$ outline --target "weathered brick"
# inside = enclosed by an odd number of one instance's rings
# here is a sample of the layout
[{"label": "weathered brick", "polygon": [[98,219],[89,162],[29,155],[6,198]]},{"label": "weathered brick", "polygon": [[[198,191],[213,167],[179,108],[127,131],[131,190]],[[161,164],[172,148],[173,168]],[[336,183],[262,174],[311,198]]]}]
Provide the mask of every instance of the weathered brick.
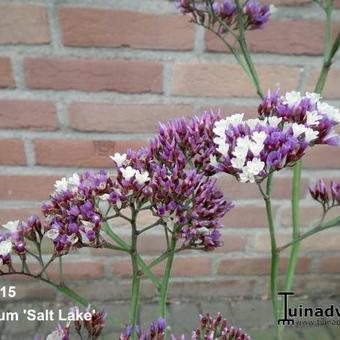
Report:
[{"label": "weathered brick", "polygon": [[[261,195],[257,186],[253,185],[249,186],[248,184],[240,183],[234,178],[228,175],[222,175],[218,176],[217,185],[221,188],[225,195],[225,197],[232,199],[262,199],[262,195]],[[274,181],[272,197],[276,199],[289,199],[291,196],[292,178],[275,178]],[[308,190],[308,183],[307,179],[301,179],[301,188],[300,197],[305,197]]]},{"label": "weathered brick", "polygon": [[[210,275],[211,271],[212,259],[205,257],[177,257],[174,262],[172,272],[172,277],[185,277],[206,276]],[[112,267],[113,275],[119,277],[126,278],[131,277],[132,272],[130,259],[123,259],[121,260],[114,260]],[[152,268],[154,274],[161,277],[164,273],[165,265],[166,260],[158,265]]]},{"label": "weathered brick", "polygon": [[255,297],[255,280],[249,280],[245,279],[241,280],[235,280],[231,279],[227,280],[218,280],[209,278],[209,281],[192,281],[174,282],[170,282],[169,297],[184,298],[186,299],[191,298],[198,298],[200,299],[210,297],[218,298],[227,297],[233,297],[233,298],[242,296],[243,298],[248,297]]},{"label": "weathered brick", "polygon": [[0,128],[24,129],[45,130],[55,130],[58,126],[58,122],[55,104],[49,102],[43,101],[19,100],[0,100]]},{"label": "weathered brick", "polygon": [[26,157],[24,148],[24,144],[22,140],[12,139],[2,139],[4,140],[0,140],[0,165],[26,165]]},{"label": "weathered brick", "polygon": [[49,34],[47,10],[45,7],[41,6],[8,4],[2,4],[0,7],[0,11],[2,14],[0,20],[1,31],[0,32],[0,44],[42,44],[50,42]]},{"label": "weathered brick", "polygon": [[[228,96],[250,97],[256,95],[254,88],[252,84],[241,68],[237,65],[209,64],[192,64],[176,63],[172,69],[172,92],[174,95],[193,96],[225,97]],[[263,89],[274,88],[279,84],[282,91],[297,89],[300,76],[300,71],[297,67],[277,66],[257,66],[259,76]]]},{"label": "weathered brick", "polygon": [[[26,220],[27,218],[33,214],[35,214],[39,213],[39,208],[37,207],[33,207],[29,208],[1,208],[0,211],[0,225],[4,224],[8,221],[15,220]],[[0,177],[0,181],[1,183],[1,179]]]},{"label": "weathered brick", "polygon": [[[236,206],[222,218],[222,223],[225,227],[230,228],[263,228],[267,226],[266,213],[264,207],[249,206]],[[273,210],[276,215],[276,209],[274,206]]]},{"label": "weathered brick", "polygon": [[319,264],[318,271],[321,273],[330,273],[328,274],[335,273],[340,273],[340,257],[338,256],[325,256],[327,257],[322,257]]},{"label": "weathered brick", "polygon": [[245,249],[247,240],[246,239],[246,235],[242,235],[241,233],[236,234],[228,232],[223,232],[222,228],[221,235],[222,233],[221,240],[223,244],[222,246],[215,249],[214,252],[228,253],[229,252],[244,251]]},{"label": "weathered brick", "polygon": [[0,57],[0,88],[14,88],[15,86],[15,81],[13,77],[11,63],[9,58],[7,57]]},{"label": "weathered brick", "polygon": [[[301,252],[318,252],[337,251],[339,250],[340,234],[332,232],[327,232],[323,231],[307,238],[301,241]],[[254,239],[253,247],[252,248],[256,251],[262,252],[266,252],[270,251],[270,239],[268,233],[264,234],[257,234]],[[279,247],[291,241],[292,239],[291,235],[284,234],[282,235],[278,234],[277,237],[277,242]]]},{"label": "weathered brick", "polygon": [[[220,275],[264,275],[270,273],[270,258],[245,258],[235,259],[230,259],[222,260],[219,266],[218,273]],[[310,264],[310,258],[300,257],[298,261],[297,268],[297,273],[305,273],[308,271]],[[280,263],[279,269],[282,274],[286,271],[288,264],[288,258],[281,258]]]},{"label": "weathered brick", "polygon": [[108,157],[116,152],[126,152],[127,148],[136,149],[147,144],[145,141],[103,141],[81,140],[37,140],[34,142],[36,157],[36,162],[38,165],[59,166],[99,167],[112,167],[112,160]]},{"label": "weathered brick", "polygon": [[147,104],[123,104],[101,103],[74,103],[69,106],[69,119],[71,127],[77,130],[84,131],[113,132],[111,133],[145,133],[158,131],[158,123],[166,121],[174,118],[183,116],[190,117],[193,113],[193,108],[189,105],[169,105]]},{"label": "weathered brick", "polygon": [[17,175],[9,176],[0,176],[0,186],[2,190],[0,192],[0,200],[44,200],[48,199],[49,194],[54,190],[53,183],[62,176],[39,176],[25,175],[21,176]]},{"label": "weathered brick", "polygon": [[194,36],[194,28],[187,18],[176,15],[162,15],[128,11],[101,10],[86,8],[72,8],[66,7],[60,9],[59,14],[63,37],[64,44],[70,46],[120,47],[124,47],[163,50],[189,50],[193,48]]},{"label": "weathered brick", "polygon": [[[338,99],[340,98],[340,90],[339,81],[340,73],[340,69],[332,67],[327,77],[327,78],[323,92],[323,96],[327,98]],[[310,74],[308,80],[307,86],[308,90],[312,91],[315,88],[320,72],[319,68],[318,70],[313,70]]]},{"label": "weathered brick", "polygon": [[144,93],[148,92],[157,93],[162,93],[162,65],[155,62],[138,61],[116,60],[62,59],[52,58],[25,58],[24,63],[24,68],[26,83],[29,88],[36,89],[70,90],[89,91],[97,92],[102,91],[113,91],[127,93]]},{"label": "weathered brick", "polygon": [[[286,54],[321,55],[323,52],[323,40],[324,24],[322,21],[302,20],[270,20],[264,30],[247,31],[246,35],[249,46],[252,52],[259,53],[257,52],[266,53]],[[206,32],[206,48],[210,51],[218,51],[225,52],[227,47],[213,34],[210,32]],[[340,25],[334,25],[334,33],[338,31]]]},{"label": "weathered brick", "polygon": [[[68,262],[64,261],[63,266],[64,279],[67,281],[84,280],[88,279],[94,280],[99,279],[104,277],[104,264],[102,261],[84,260],[74,262]],[[59,276],[59,263],[53,263],[48,269],[48,274],[50,279],[58,281]]]},{"label": "weathered brick", "polygon": [[303,163],[304,167],[314,169],[340,169],[340,149],[336,147],[327,146],[323,145],[319,145],[312,148],[306,152],[306,156],[303,159]]}]

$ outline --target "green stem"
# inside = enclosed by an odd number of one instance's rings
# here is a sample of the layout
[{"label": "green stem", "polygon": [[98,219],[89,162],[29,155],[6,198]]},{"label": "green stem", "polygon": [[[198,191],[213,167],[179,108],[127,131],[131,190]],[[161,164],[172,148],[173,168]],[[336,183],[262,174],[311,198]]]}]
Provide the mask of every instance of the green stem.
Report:
[{"label": "green stem", "polygon": [[274,317],[276,335],[277,339],[279,337],[278,316],[278,280],[279,258],[279,254],[277,251],[277,244],[276,240],[275,231],[272,208],[271,199],[273,180],[273,174],[270,174],[267,179],[266,187],[266,191],[264,194],[262,189],[260,190],[265,201],[267,217],[270,236],[271,246],[271,292],[272,306]]},{"label": "green stem", "polygon": [[259,80],[256,69],[252,60],[250,53],[245,36],[244,27],[243,13],[243,9],[239,1],[240,0],[235,0],[237,10],[238,14],[237,13],[237,18],[239,33],[238,41],[240,45],[241,50],[244,56],[246,63],[248,66],[251,77],[251,79],[256,89],[257,93],[260,98],[263,98],[263,94],[262,90],[260,86]]},{"label": "green stem", "polygon": [[129,323],[133,329],[132,334],[132,340],[135,340],[137,337],[137,324],[138,310],[140,290],[140,279],[138,267],[137,254],[137,228],[136,224],[137,212],[133,204],[131,204],[131,210],[132,214],[131,221],[131,245],[130,252],[132,267],[132,284],[131,303],[129,321]]},{"label": "green stem", "polygon": [[176,243],[177,241],[176,236],[174,231],[172,235],[168,257],[164,274],[160,293],[160,316],[164,319],[166,319],[166,309],[167,300],[169,285],[170,277],[173,264],[176,247]]},{"label": "green stem", "polygon": [[[128,244],[116,234],[113,232],[107,221],[103,222],[103,231],[114,241],[122,248],[126,251],[130,253],[130,248]],[[153,284],[156,289],[160,289],[160,284],[159,280],[155,276],[144,261],[138,254],[137,257],[138,264],[143,273],[148,277]]]},{"label": "green stem", "polygon": [[59,259],[59,269],[60,285],[63,286],[64,284],[64,272],[63,267],[62,256],[60,256]]}]

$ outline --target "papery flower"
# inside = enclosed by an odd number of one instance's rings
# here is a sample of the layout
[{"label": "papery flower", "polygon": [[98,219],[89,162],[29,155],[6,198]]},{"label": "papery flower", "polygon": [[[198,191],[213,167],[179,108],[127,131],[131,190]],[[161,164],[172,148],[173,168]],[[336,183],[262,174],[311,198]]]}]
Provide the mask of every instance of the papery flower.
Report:
[{"label": "papery flower", "polygon": [[70,340],[70,337],[69,326],[65,326],[64,328],[61,324],[58,324],[56,328],[56,330],[49,334],[46,338],[46,340]]},{"label": "papery flower", "polygon": [[16,221],[10,221],[3,225],[1,226],[11,232],[16,232],[19,224],[21,222],[18,220],[14,220]]},{"label": "papery flower", "polygon": [[[334,118],[337,114],[338,110],[319,103],[319,95],[310,93],[303,96],[298,92],[292,91],[280,97],[278,91],[268,94],[259,107],[259,119],[243,120],[243,114],[236,114],[216,122],[213,129],[215,136],[216,154],[218,165],[215,165],[216,171],[228,173],[235,176],[239,181],[252,183],[261,181],[273,171],[276,171],[288,166],[293,166],[304,154],[307,148],[319,144],[339,145],[340,139],[333,131],[338,122]],[[317,108],[326,107],[328,113]]]},{"label": "papery flower", "polygon": [[[137,340],[163,340],[165,337],[166,323],[164,319],[163,318],[159,318],[156,322],[151,323],[148,330],[144,331],[138,327],[137,326],[136,333]],[[127,325],[125,329],[121,335],[120,336],[119,340],[130,340],[133,332],[133,328],[129,325]]]},{"label": "papery flower", "polygon": [[268,5],[261,5],[259,2],[250,0],[251,1],[248,1],[244,8],[244,11],[246,15],[246,29],[254,30],[255,29],[260,29],[269,21],[270,13],[270,6]]},{"label": "papery flower", "polygon": [[116,154],[114,156],[110,156],[110,157],[115,163],[117,167],[121,167],[126,161],[127,157],[127,154],[114,153]]},{"label": "papery flower", "polygon": [[328,187],[326,184],[324,180],[325,179],[319,179],[314,186],[309,188],[309,191],[313,199],[317,201],[323,205],[325,209],[329,209],[335,206],[336,206],[340,205],[340,183],[338,183],[333,180],[330,181],[330,185]]},{"label": "papery flower", "polygon": [[10,238],[6,238],[6,236],[2,235],[0,235],[0,257],[7,257],[12,251],[13,245],[12,247],[12,242]]}]

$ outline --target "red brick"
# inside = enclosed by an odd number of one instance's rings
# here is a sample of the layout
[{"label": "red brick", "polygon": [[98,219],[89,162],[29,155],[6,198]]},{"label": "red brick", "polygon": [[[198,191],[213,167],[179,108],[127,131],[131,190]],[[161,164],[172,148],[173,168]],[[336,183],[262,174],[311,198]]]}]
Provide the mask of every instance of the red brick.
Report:
[{"label": "red brick", "polygon": [[[274,1],[270,1],[270,5],[271,4],[279,6],[296,6],[310,4],[311,2],[311,0],[272,0]],[[268,1],[264,0],[261,0],[260,3],[267,4],[268,4]]]},{"label": "red brick", "polygon": [[[7,223],[8,221],[15,220],[25,220],[33,214],[35,214],[39,213],[39,208],[37,207],[31,208],[1,208],[0,211],[0,225]],[[0,180],[1,182],[1,178],[0,176]]]},{"label": "red brick", "polygon": [[[253,85],[243,71],[240,66],[236,65],[210,64],[190,64],[178,63],[173,66],[172,73],[172,93],[176,95],[192,96],[224,97],[229,96],[250,97],[256,95]],[[300,71],[297,67],[275,66],[257,66],[259,76],[263,89],[275,88],[279,85],[282,91],[297,89],[300,76]]]},{"label": "red brick", "polygon": [[0,57],[0,88],[14,88],[15,86],[15,81],[13,77],[11,63],[9,58],[7,57]]},{"label": "red brick", "polygon": [[[212,262],[211,258],[203,257],[179,257],[175,258],[175,259],[172,271],[172,277],[185,277],[206,276],[210,275]],[[113,275],[119,277],[126,278],[131,277],[132,272],[130,259],[123,259],[121,260],[114,260],[112,267]],[[155,275],[160,277],[163,275],[166,261],[165,261],[152,268]]]},{"label": "red brick", "polygon": [[335,8],[340,8],[340,0],[335,0],[334,4]]},{"label": "red brick", "polygon": [[193,113],[193,108],[189,105],[136,104],[123,104],[101,103],[74,103],[69,106],[69,119],[71,127],[77,130],[86,131],[93,131],[119,133],[145,133],[158,131],[158,123],[166,121],[174,118],[183,116],[190,117]]},{"label": "red brick", "polygon": [[254,297],[256,293],[255,288],[256,281],[248,279],[238,280],[240,279],[234,280],[231,279],[227,280],[219,280],[210,278],[206,281],[198,281],[170,282],[169,294],[169,298],[182,298],[187,299],[191,298],[195,299],[199,299],[211,297],[217,298],[230,297],[234,298],[236,297],[240,297],[244,298],[249,297]]},{"label": "red brick", "polygon": [[[64,261],[63,269],[65,281],[73,280],[71,281],[78,280],[95,279],[99,279],[104,277],[104,263],[101,261],[91,261],[85,260],[87,261],[69,262]],[[59,277],[59,263],[53,263],[48,269],[48,274],[51,279],[57,281]]]},{"label": "red brick", "polygon": [[97,92],[102,91],[113,91],[125,93],[144,93],[148,92],[157,93],[162,93],[162,67],[161,63],[141,61],[113,60],[65,59],[47,58],[25,58],[24,63],[24,68],[26,83],[29,88],[36,89],[70,90],[89,91]]},{"label": "red brick", "polygon": [[326,256],[328,257],[323,257],[320,259],[319,268],[319,272],[322,273],[340,273],[340,257],[338,256]]},{"label": "red brick", "polygon": [[340,148],[330,146],[318,145],[307,151],[306,155],[303,159],[303,164],[305,168],[318,169],[340,169]]},{"label": "red brick", "polygon": [[50,42],[48,23],[48,17],[46,8],[42,6],[22,5],[5,4],[0,6],[1,17],[0,22],[1,29],[0,34],[0,44],[41,44]]},{"label": "red brick", "polygon": [[0,140],[0,164],[3,165],[25,165],[26,163],[26,159],[24,147],[24,144],[22,140],[12,139],[2,139],[4,140]]},{"label": "red brick", "polygon": [[[321,55],[323,52],[323,41],[324,23],[320,21],[302,20],[270,20],[264,30],[260,30],[248,31],[246,34],[249,46],[252,52],[260,53],[293,54],[298,55],[302,54],[307,55]],[[210,32],[206,32],[206,44],[207,50],[225,52],[227,47],[213,34]],[[337,32],[340,26],[338,27],[334,27],[334,32]]]},{"label": "red brick", "polygon": [[[340,73],[340,69],[332,67],[328,75],[323,93],[324,98],[340,99],[340,88],[339,83]],[[314,90],[317,80],[319,76],[320,71],[319,69],[317,70],[312,70],[308,80],[307,88],[311,91]]]},{"label": "red brick", "polygon": [[[221,261],[218,272],[219,275],[264,275],[270,273],[270,258],[248,258],[236,259],[232,259],[227,259]],[[304,273],[308,271],[310,264],[310,259],[305,257],[300,257],[298,262],[297,269],[297,273]],[[280,263],[280,272],[283,273],[286,271],[288,263],[288,258],[281,258]]]},{"label": "red brick", "polygon": [[[218,176],[217,184],[223,191],[225,196],[233,200],[238,199],[262,199],[262,195],[261,195],[257,186],[255,185],[251,185],[238,182],[234,177],[227,175]],[[291,196],[292,178],[274,178],[273,191],[272,197],[276,199],[289,199]],[[305,179],[301,179],[301,190],[300,197],[305,197],[308,191],[308,181]]]},{"label": "red brick", "polygon": [[[225,215],[221,221],[224,226],[228,228],[262,228],[267,227],[267,223],[266,214],[264,206],[263,207],[245,206],[237,206]],[[274,206],[274,216],[276,213],[276,209]]]},{"label": "red brick", "polygon": [[200,108],[200,112],[208,111],[212,110],[221,112],[222,117],[224,117],[232,115],[236,113],[245,113],[245,119],[256,118],[258,117],[257,106],[252,105],[252,106],[227,105],[220,105],[206,106],[206,105]]},{"label": "red brick", "polygon": [[229,252],[244,251],[246,246],[246,235],[230,233],[226,232],[224,234],[222,229],[222,233],[221,240],[224,244],[222,246],[215,249],[214,252],[228,253]]},{"label": "red brick", "polygon": [[101,167],[112,167],[112,161],[109,156],[117,152],[126,152],[127,148],[136,149],[147,144],[145,141],[104,141],[82,140],[37,140],[34,142],[36,157],[36,162],[38,165],[57,166]]},{"label": "red brick", "polygon": [[58,126],[58,122],[56,108],[54,104],[49,102],[43,101],[19,100],[0,100],[0,128],[26,129],[43,130],[55,130]]},{"label": "red brick", "polygon": [[169,50],[189,50],[193,48],[194,36],[194,28],[187,18],[176,15],[164,15],[127,11],[102,10],[86,8],[68,8],[60,8],[59,15],[63,37],[64,45],[75,46],[116,47],[125,47],[146,49]]},{"label": "red brick", "polygon": [[[340,234],[333,231],[327,232],[323,231],[307,238],[301,241],[301,252],[318,252],[337,251],[339,250]],[[254,241],[253,250],[261,252],[266,252],[270,251],[270,239],[268,233],[264,234],[259,234],[255,236]],[[292,240],[291,235],[283,234],[278,234],[277,237],[277,242],[279,247],[284,245]]]},{"label": "red brick", "polygon": [[47,200],[49,195],[54,189],[53,185],[56,180],[62,176],[40,176],[24,175],[22,176],[14,175],[12,176],[0,176],[0,185],[1,189],[0,194],[0,200]]}]

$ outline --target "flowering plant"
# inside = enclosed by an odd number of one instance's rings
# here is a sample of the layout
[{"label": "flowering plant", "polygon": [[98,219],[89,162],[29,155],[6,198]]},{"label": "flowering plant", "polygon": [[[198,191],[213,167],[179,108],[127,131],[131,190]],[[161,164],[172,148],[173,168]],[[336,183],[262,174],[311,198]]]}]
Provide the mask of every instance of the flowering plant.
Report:
[{"label": "flowering plant", "polygon": [[[87,172],[58,180],[55,185],[55,190],[41,208],[43,218],[34,215],[26,221],[11,221],[2,226],[7,230],[0,236],[0,275],[22,275],[37,279],[53,286],[83,306],[88,306],[89,302],[65,285],[63,274],[63,257],[83,248],[109,249],[130,254],[132,269],[131,309],[128,324],[119,339],[166,339],[171,335],[166,323],[166,306],[172,267],[176,254],[187,249],[209,251],[221,246],[220,221],[233,207],[233,203],[224,198],[213,177],[216,173],[225,173],[244,183],[256,183],[265,201],[271,242],[272,267],[271,278],[271,288],[275,325],[283,310],[277,300],[279,255],[282,250],[291,247],[291,253],[284,288],[290,291],[301,240],[319,231],[339,225],[340,218],[324,223],[327,212],[339,203],[339,185],[332,182],[329,194],[323,180],[310,190],[312,197],[322,204],[324,213],[318,226],[304,234],[300,234],[298,209],[301,171],[301,160],[307,149],[318,144],[339,145],[340,141],[334,130],[340,119],[339,110],[322,101],[320,96],[326,80],[328,71],[340,44],[340,36],[330,45],[331,18],[333,2],[318,3],[327,13],[324,64],[314,93],[289,92],[283,95],[277,90],[270,92],[264,98],[244,34],[246,30],[261,29],[269,19],[270,8],[253,1],[240,2],[228,0],[221,2],[210,0],[199,1],[181,0],[176,3],[183,14],[189,14],[193,22],[213,32],[222,40],[252,81],[261,99],[257,119],[244,120],[244,115],[239,113],[226,118],[212,111],[190,120],[180,119],[161,125],[159,133],[145,148],[111,156],[113,164],[112,171]],[[277,245],[271,202],[273,179],[273,173],[287,167],[294,167],[292,194],[292,240],[283,246]],[[159,292],[159,309],[160,319],[144,333],[137,324],[137,316],[140,299],[140,279],[146,276]],[[251,339],[241,329],[231,328],[219,313],[214,320],[208,315],[202,316],[200,328],[193,332],[192,339]],[[138,242],[140,235],[158,226],[163,230],[166,247],[152,262],[147,264],[138,252]],[[93,312],[91,321],[83,324],[76,322],[74,326],[80,338],[83,331],[92,339],[99,337],[102,331],[106,316],[104,312]],[[130,224],[130,241],[125,241],[116,233],[110,222],[118,218],[123,219]],[[63,327],[59,325],[50,339],[69,339],[70,328],[69,324]],[[154,218],[154,222],[142,229],[138,224],[138,215],[147,210]],[[59,283],[50,279],[48,269],[53,261],[59,261]],[[47,241],[53,245],[53,252],[47,261],[42,255],[42,243]],[[161,281],[153,274],[153,266],[166,261],[164,272]],[[235,49],[235,44],[231,44],[227,37],[231,36],[239,46],[241,54]],[[276,339],[282,338],[282,328],[276,327]],[[32,259],[39,264],[38,270],[29,263]]]}]

